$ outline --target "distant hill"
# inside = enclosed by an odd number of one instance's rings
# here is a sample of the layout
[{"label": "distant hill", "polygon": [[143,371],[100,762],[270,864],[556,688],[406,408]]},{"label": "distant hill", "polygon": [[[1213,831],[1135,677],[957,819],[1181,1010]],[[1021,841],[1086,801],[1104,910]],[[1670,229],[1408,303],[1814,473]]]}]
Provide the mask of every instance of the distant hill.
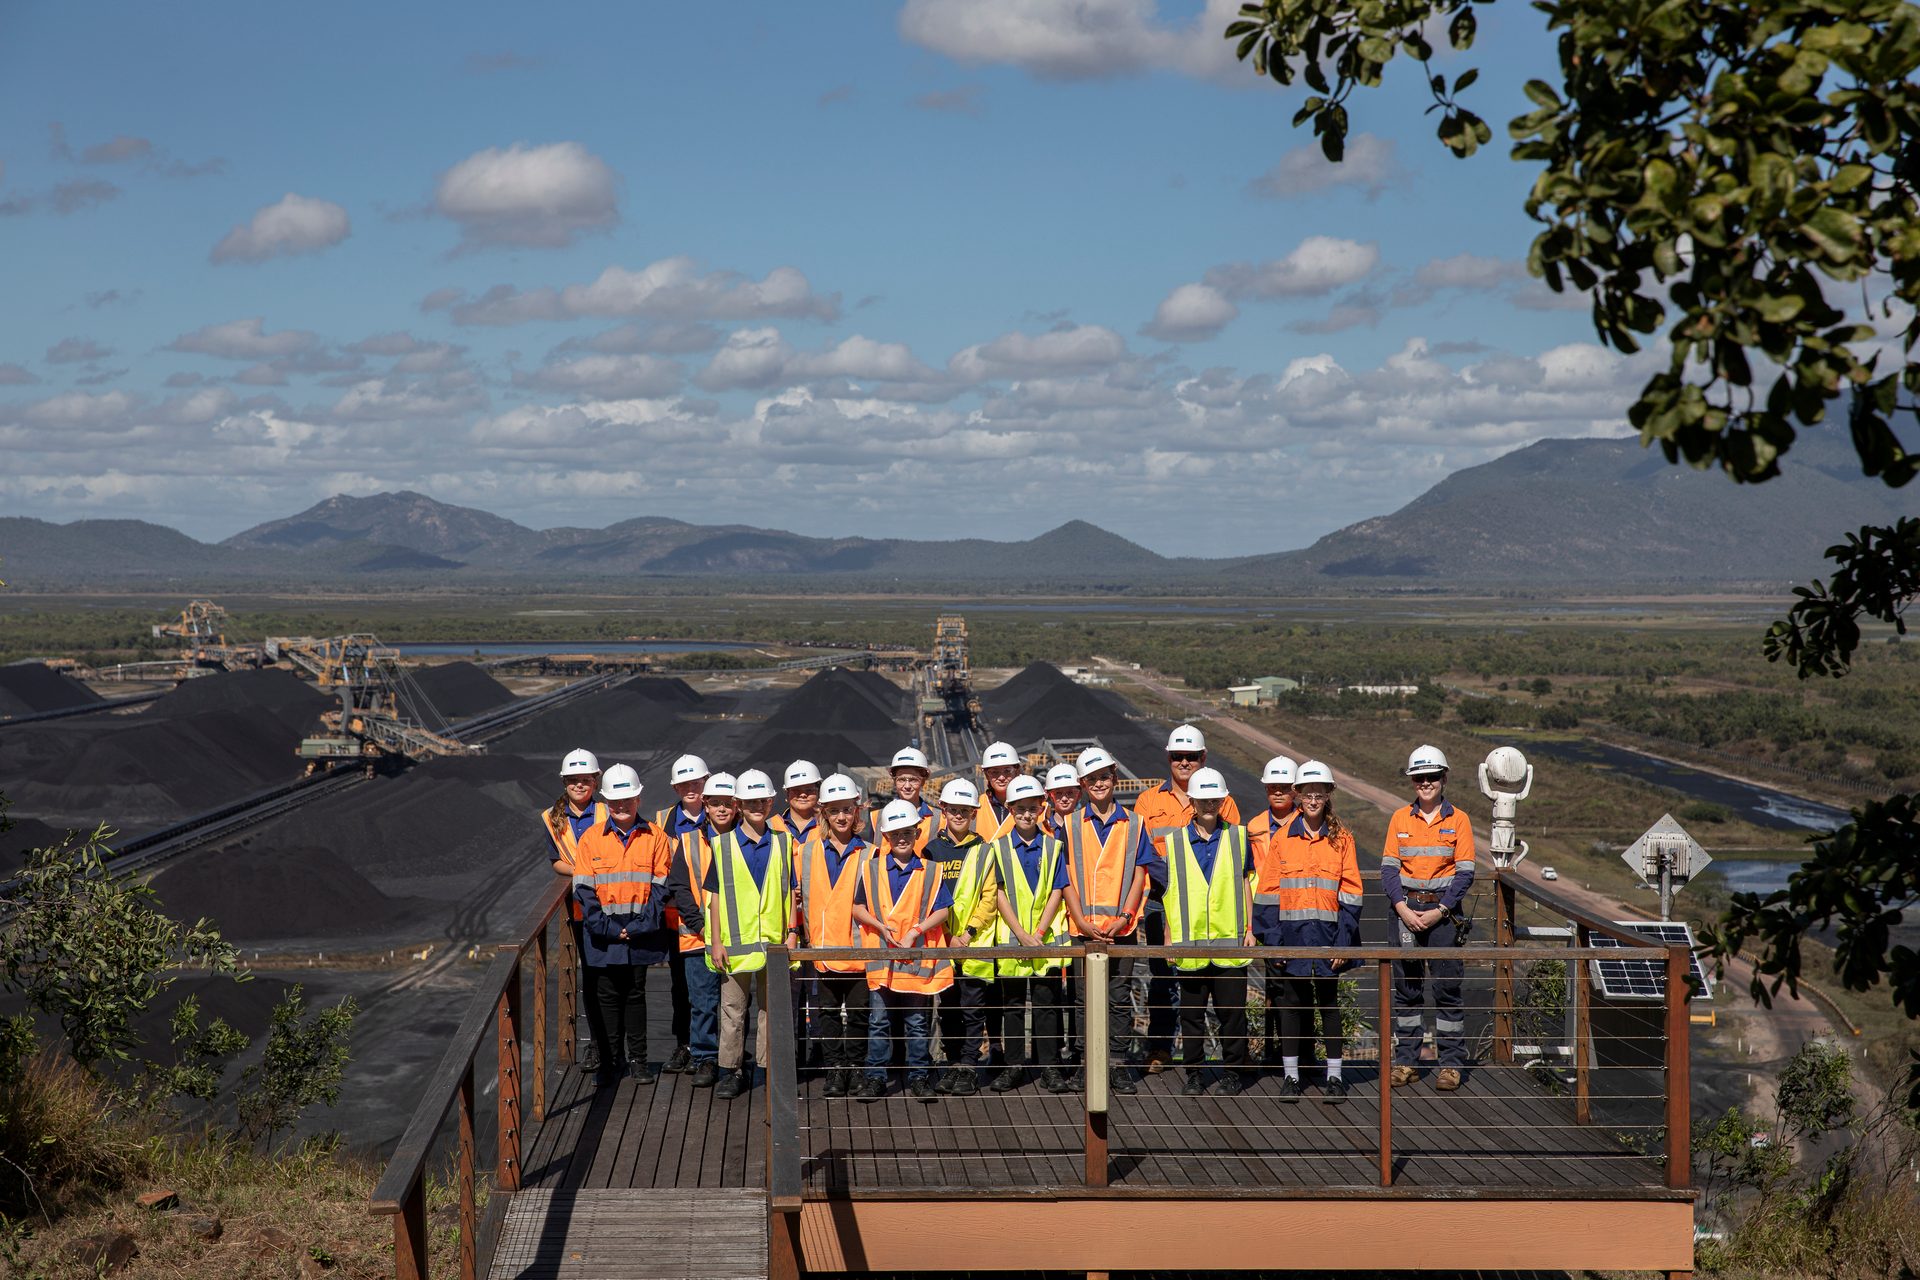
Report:
[{"label": "distant hill", "polygon": [[490,583],[698,578],[713,582],[762,582],[796,576],[847,589],[960,586],[1063,591],[1321,591],[1379,587],[1773,583],[1822,572],[1822,551],[1850,527],[1920,513],[1920,483],[1900,492],[1861,476],[1845,434],[1825,430],[1802,433],[1780,478],[1759,486],[1736,486],[1722,476],[1669,465],[1633,440],[1547,440],[1448,476],[1402,509],[1334,531],[1303,550],[1221,560],[1171,559],[1080,519],[1026,541],[820,538],[746,525],[703,525],[644,515],[603,528],[530,529],[505,518],[411,492],[336,497],[210,546],[162,525],[126,520],[53,523],[23,518],[0,518],[0,556],[9,579],[22,585],[257,582]]}]

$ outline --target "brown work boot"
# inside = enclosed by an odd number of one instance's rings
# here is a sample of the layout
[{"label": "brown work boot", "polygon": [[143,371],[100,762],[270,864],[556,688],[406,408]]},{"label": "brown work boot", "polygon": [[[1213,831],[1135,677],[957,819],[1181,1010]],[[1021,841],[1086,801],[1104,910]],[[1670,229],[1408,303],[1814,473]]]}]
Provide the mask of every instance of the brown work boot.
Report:
[{"label": "brown work boot", "polygon": [[1439,1070],[1436,1077],[1435,1088],[1440,1091],[1454,1091],[1460,1087],[1462,1080],[1461,1074],[1457,1068],[1446,1067]]},{"label": "brown work boot", "polygon": [[1396,1087],[1400,1087],[1412,1084],[1418,1079],[1418,1071],[1413,1067],[1405,1064],[1393,1067],[1390,1077],[1391,1084]]}]

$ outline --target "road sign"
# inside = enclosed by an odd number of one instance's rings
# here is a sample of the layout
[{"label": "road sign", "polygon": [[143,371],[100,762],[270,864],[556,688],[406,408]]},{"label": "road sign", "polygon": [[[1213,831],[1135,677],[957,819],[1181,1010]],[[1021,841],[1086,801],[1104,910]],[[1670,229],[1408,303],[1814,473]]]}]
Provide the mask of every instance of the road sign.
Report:
[{"label": "road sign", "polygon": [[1662,921],[1670,916],[1671,895],[1708,867],[1712,860],[1703,847],[1688,834],[1670,814],[1665,814],[1623,852],[1622,859],[1644,883],[1659,887]]}]

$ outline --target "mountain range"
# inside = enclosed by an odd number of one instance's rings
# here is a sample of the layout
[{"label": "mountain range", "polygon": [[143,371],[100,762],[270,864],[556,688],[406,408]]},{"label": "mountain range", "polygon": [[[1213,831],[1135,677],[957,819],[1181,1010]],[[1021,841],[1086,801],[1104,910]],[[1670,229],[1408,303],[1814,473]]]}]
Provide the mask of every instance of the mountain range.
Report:
[{"label": "mountain range", "polygon": [[0,518],[0,564],[19,587],[356,581],[395,585],[699,578],[708,583],[806,576],[824,586],[991,584],[1004,589],[1263,591],[1477,585],[1500,586],[1773,584],[1822,572],[1822,551],[1852,527],[1920,514],[1920,486],[1895,491],[1862,476],[1845,437],[1806,431],[1780,478],[1758,486],[1735,485],[1723,476],[1672,466],[1631,440],[1545,440],[1450,475],[1398,511],[1345,526],[1301,550],[1216,560],[1169,558],[1079,519],[1026,541],[820,538],[743,525],[701,525],[647,515],[605,527],[534,530],[486,511],[446,504],[414,491],[333,497],[295,515],[256,526],[214,545],[161,525],[134,520],[84,520],[62,525],[23,517]]}]

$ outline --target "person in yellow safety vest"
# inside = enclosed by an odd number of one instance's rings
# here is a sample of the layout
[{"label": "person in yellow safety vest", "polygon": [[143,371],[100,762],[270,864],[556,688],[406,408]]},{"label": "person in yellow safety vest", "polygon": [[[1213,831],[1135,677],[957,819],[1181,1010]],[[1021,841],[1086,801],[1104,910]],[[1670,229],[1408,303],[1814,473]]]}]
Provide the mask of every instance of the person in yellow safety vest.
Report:
[{"label": "person in yellow safety vest", "polygon": [[[710,771],[703,758],[683,753],[671,766],[669,781],[677,802],[655,814],[654,822],[675,840],[698,839],[712,832],[705,812],[704,789]],[[699,963],[704,949],[697,939],[691,942],[681,930],[677,911],[669,905],[667,919],[681,939],[680,954],[670,963],[671,1029],[676,1047],[661,1069],[667,1073],[681,1073],[693,1069],[692,1030],[692,1004],[685,956],[691,954]],[[707,1058],[713,1057],[713,1047],[708,1043]]]},{"label": "person in yellow safety vest", "polygon": [[1005,796],[1007,787],[1020,770],[1021,760],[1016,749],[1001,740],[988,745],[981,755],[980,764],[984,786],[973,828],[981,840],[991,843],[1007,832],[1012,824]]},{"label": "person in yellow safety vest", "polygon": [[[1253,908],[1253,930],[1262,945],[1279,945],[1269,940],[1278,934],[1277,897],[1277,848],[1279,838],[1295,815],[1294,783],[1297,767],[1293,760],[1281,755],[1270,759],[1261,771],[1267,806],[1246,823],[1250,852],[1255,868]],[[1265,976],[1266,1022],[1263,1059],[1270,1064],[1278,1064],[1281,1056],[1280,1011],[1287,993],[1282,961],[1261,961]]]},{"label": "person in yellow safety vest", "polygon": [[1051,767],[1046,774],[1044,783],[1046,808],[1043,814],[1042,828],[1057,839],[1064,840],[1067,820],[1080,806],[1084,798],[1077,771],[1071,763],[1060,763]]},{"label": "person in yellow safety vest", "polygon": [[[606,806],[595,798],[602,777],[599,764],[593,752],[578,748],[565,756],[560,772],[563,792],[553,805],[538,814],[546,838],[541,847],[555,874],[571,877],[574,873],[574,857],[579,838],[587,831],[606,822]],[[601,1061],[600,1046],[603,1037],[597,993],[598,974],[587,966],[580,904],[569,895],[568,919],[579,967],[580,1012],[589,1033],[578,1057],[578,1069],[584,1073],[597,1072]]]},{"label": "person in yellow safety vest", "polygon": [[[915,853],[923,853],[939,825],[939,812],[925,801],[922,792],[931,775],[927,758],[923,752],[908,746],[895,753],[889,765],[894,789],[894,798],[914,806],[918,815],[918,826]],[[871,815],[871,839],[880,844],[880,817],[884,804],[876,804]]]},{"label": "person in yellow safety vest", "polygon": [[[1424,744],[1411,753],[1405,773],[1415,789],[1415,800],[1390,816],[1381,861],[1381,889],[1396,919],[1400,946],[1428,948],[1449,957],[1460,936],[1456,917],[1475,878],[1475,844],[1470,820],[1443,797],[1449,765],[1442,750]],[[1457,959],[1394,961],[1395,1051],[1392,1085],[1411,1085],[1418,1077],[1417,1062],[1423,1034],[1425,991],[1431,986],[1435,1004],[1434,1029],[1439,1065],[1434,1086],[1443,1092],[1459,1089],[1468,1059],[1463,992],[1464,965]]]},{"label": "person in yellow safety vest", "polygon": [[1064,822],[1070,884],[1064,895],[1075,935],[1087,941],[1115,946],[1115,955],[1108,967],[1110,1090],[1123,1095],[1137,1092],[1134,1073],[1132,978],[1136,961],[1125,954],[1136,943],[1149,888],[1164,884],[1164,865],[1140,818],[1116,803],[1117,761],[1101,747],[1085,749],[1074,762],[1087,803]]},{"label": "person in yellow safety vest", "polygon": [[[679,909],[707,935],[707,963],[720,979],[719,1078],[715,1098],[735,1099],[749,1088],[751,1072],[743,1065],[746,1018],[758,974],[767,967],[769,946],[798,944],[793,885],[794,855],[790,837],[768,826],[775,794],[771,779],[761,770],[747,770],[734,784],[740,821],[735,829],[715,836],[700,895],[674,893]],[[755,1064],[764,1069],[769,1063],[770,1023],[763,1008],[756,1020]],[[771,981],[789,981],[784,972],[772,975]]]},{"label": "person in yellow safety vest", "polygon": [[1000,1003],[994,977],[994,961],[986,954],[996,939],[997,893],[995,867],[988,844],[972,828],[982,803],[972,783],[956,778],[947,783],[941,793],[942,827],[926,847],[925,859],[940,870],[942,882],[952,893],[949,933],[954,946],[978,947],[985,958],[960,960],[953,986],[937,1001],[937,1013],[948,1067],[936,1087],[937,1092],[962,1096],[978,1093],[980,1070],[990,1070],[1002,1044]]},{"label": "person in yellow safety vest", "polygon": [[674,951],[673,935],[665,922],[664,899],[675,847],[663,829],[639,816],[641,784],[633,768],[617,764],[604,772],[601,793],[608,812],[606,822],[583,833],[576,851],[571,893],[582,909],[586,960],[601,975],[596,990],[605,1038],[595,1085],[612,1088],[626,1074],[642,1085],[654,1083],[658,1074],[647,1056],[646,968],[667,961]]},{"label": "person in yellow safety vest", "polygon": [[[706,939],[701,934],[702,913],[686,916],[682,911],[683,896],[677,891],[670,894],[679,933],[680,964],[688,989],[690,1013],[688,1040],[692,1072],[691,1084],[696,1088],[712,1088],[718,1080],[718,1049],[720,978],[707,963]],[[685,886],[687,892],[698,897],[712,862],[713,842],[733,831],[738,822],[735,776],[719,771],[705,778],[701,794],[706,827],[682,834],[678,842],[672,883]]]},{"label": "person in yellow safety vest", "polygon": [[1165,911],[1169,946],[1193,949],[1191,954],[1174,960],[1181,987],[1180,1017],[1184,1068],[1183,1096],[1205,1094],[1206,1009],[1212,1002],[1224,1067],[1216,1092],[1228,1096],[1239,1094],[1246,1086],[1248,1028],[1246,1006],[1248,958],[1210,957],[1208,947],[1252,946],[1250,897],[1253,867],[1243,826],[1223,821],[1222,812],[1229,797],[1224,777],[1216,769],[1202,768],[1189,775],[1187,791],[1195,813],[1190,823],[1166,835]]},{"label": "person in yellow safety vest", "polygon": [[786,812],[773,816],[770,824],[774,830],[783,832],[791,836],[796,847],[814,839],[820,819],[819,808],[822,777],[817,766],[809,760],[794,760],[785,770],[782,786],[787,802]]},{"label": "person in yellow safety vest", "polygon": [[[1030,776],[1018,776],[1009,783],[1006,796],[1014,825],[990,847],[996,870],[996,909],[999,915],[998,944],[1026,947],[1065,944],[1061,927],[1068,877],[1064,846],[1040,827],[1046,805],[1042,785]],[[1052,1093],[1072,1092],[1074,1086],[1059,1069],[1064,982],[1058,960],[1002,958],[997,962],[996,973],[1007,1038],[1002,1042],[1006,1066],[988,1087],[1001,1094],[1019,1087],[1030,1070],[1040,1069],[1039,1088]],[[1032,1038],[1022,1066],[1016,1065],[1026,1011],[1031,1010]]]},{"label": "person in yellow safety vest", "polygon": [[[851,947],[860,945],[853,919],[853,903],[867,860],[876,855],[861,833],[860,789],[847,775],[834,773],[820,784],[821,818],[813,839],[801,848],[798,875],[800,915],[807,947]],[[823,1091],[827,1097],[844,1097],[852,1091],[856,1070],[864,1064],[867,1050],[869,993],[863,961],[819,961],[809,963],[814,981],[815,1031],[827,1076]]]},{"label": "person in yellow safety vest", "polygon": [[[853,918],[862,927],[862,945],[884,950],[948,946],[946,926],[952,903],[952,886],[943,883],[937,869],[917,854],[916,843],[921,818],[913,804],[897,799],[880,810],[879,827],[887,845],[886,855],[869,859],[855,899]],[[916,1100],[931,1102],[937,1095],[928,1077],[931,1067],[932,1006],[934,995],[952,985],[952,964],[942,959],[893,958],[869,961],[866,978],[870,993],[868,1052],[865,1077],[854,1097],[863,1102],[877,1101],[886,1092],[886,1071],[893,1057],[892,1025],[895,1013],[902,1016],[908,1071],[908,1093]]]},{"label": "person in yellow safety vest", "polygon": [[[1148,833],[1163,859],[1167,835],[1191,823],[1194,811],[1188,795],[1189,781],[1208,759],[1203,732],[1189,723],[1172,729],[1165,746],[1170,779],[1140,793],[1132,809],[1147,825]],[[1182,995],[1168,960],[1156,959],[1149,962],[1147,1055],[1150,1071],[1157,1072],[1172,1061],[1174,1035]],[[1143,922],[1143,938],[1148,945],[1163,945],[1167,934],[1161,903],[1150,899]],[[1241,816],[1230,795],[1221,808],[1221,821],[1238,825]]]},{"label": "person in yellow safety vest", "polygon": [[1352,833],[1333,815],[1333,771],[1321,761],[1307,761],[1296,770],[1298,815],[1277,834],[1256,882],[1256,921],[1260,919],[1259,895],[1271,894],[1274,929],[1264,933],[1257,922],[1256,933],[1264,945],[1324,948],[1322,957],[1284,961],[1283,989],[1276,1004],[1283,1074],[1274,1091],[1284,1101],[1297,1101],[1302,1092],[1300,1067],[1312,1043],[1316,1012],[1326,1053],[1326,1073],[1322,1087],[1322,1100],[1337,1104],[1348,1096],[1343,1076],[1343,1024],[1337,996],[1337,977],[1351,963],[1338,960],[1338,949],[1359,946],[1363,891]]}]

